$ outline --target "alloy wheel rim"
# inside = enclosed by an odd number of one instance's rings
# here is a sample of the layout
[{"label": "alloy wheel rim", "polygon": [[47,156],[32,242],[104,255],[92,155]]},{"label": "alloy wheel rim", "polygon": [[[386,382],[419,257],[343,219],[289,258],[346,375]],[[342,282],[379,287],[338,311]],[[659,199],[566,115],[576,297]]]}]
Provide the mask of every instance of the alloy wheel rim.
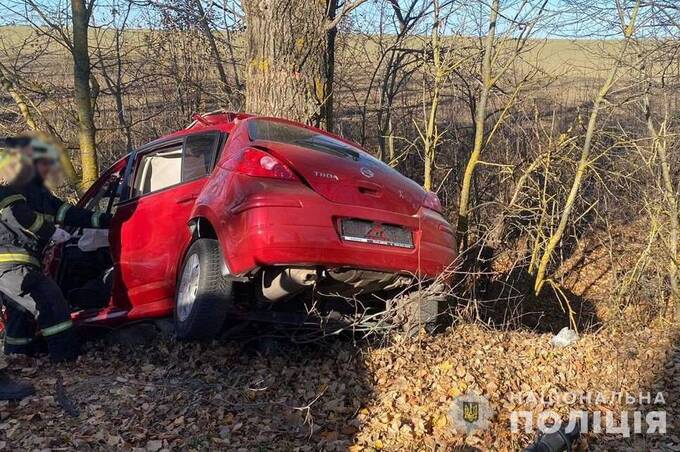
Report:
[{"label": "alloy wheel rim", "polygon": [[187,260],[182,273],[178,295],[177,317],[181,321],[187,320],[193,308],[194,303],[196,299],[199,284],[200,272],[200,262],[197,254],[192,254]]}]

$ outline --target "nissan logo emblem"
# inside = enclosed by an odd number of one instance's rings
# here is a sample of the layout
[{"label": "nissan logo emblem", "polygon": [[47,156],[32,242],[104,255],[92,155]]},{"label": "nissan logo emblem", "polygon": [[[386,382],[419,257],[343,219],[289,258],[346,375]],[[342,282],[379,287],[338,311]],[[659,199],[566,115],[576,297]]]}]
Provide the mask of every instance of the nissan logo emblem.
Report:
[{"label": "nissan logo emblem", "polygon": [[371,178],[374,176],[374,172],[368,168],[362,167],[360,171],[363,176],[367,178]]}]

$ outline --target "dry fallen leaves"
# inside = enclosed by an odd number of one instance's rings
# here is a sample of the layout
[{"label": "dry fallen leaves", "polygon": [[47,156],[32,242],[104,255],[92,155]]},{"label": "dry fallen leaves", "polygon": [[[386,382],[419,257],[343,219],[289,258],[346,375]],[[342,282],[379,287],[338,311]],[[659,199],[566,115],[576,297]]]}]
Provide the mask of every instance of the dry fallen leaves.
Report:
[{"label": "dry fallen leaves", "polygon": [[[538,412],[547,408],[541,403],[515,399],[511,395],[530,391],[555,394],[573,391],[649,390],[660,387],[667,392],[668,409],[676,413],[679,388],[680,355],[668,335],[654,328],[586,334],[572,347],[556,350],[549,345],[550,335],[519,331],[495,331],[473,325],[460,325],[438,336],[413,341],[399,341],[384,347],[358,346],[342,340],[300,348],[289,343],[275,353],[263,355],[244,352],[240,343],[184,344],[163,337],[147,347],[131,350],[94,343],[77,364],[58,369],[66,393],[80,411],[78,419],[69,416],[54,398],[55,369],[43,359],[24,364],[24,372],[38,385],[37,395],[20,403],[0,403],[0,449],[133,449],[150,451],[222,449],[237,450],[273,449],[370,451],[375,450],[419,450],[439,445],[472,446],[485,450],[514,450],[530,442],[530,435],[512,435],[509,430],[509,413],[513,408]],[[447,417],[453,398],[470,390],[488,398],[495,412],[489,429],[466,437],[455,432]],[[617,449],[617,439],[593,436],[587,439],[590,446]],[[654,440],[670,451],[677,446],[676,435]],[[563,413],[566,407],[559,405],[551,408]]]}]

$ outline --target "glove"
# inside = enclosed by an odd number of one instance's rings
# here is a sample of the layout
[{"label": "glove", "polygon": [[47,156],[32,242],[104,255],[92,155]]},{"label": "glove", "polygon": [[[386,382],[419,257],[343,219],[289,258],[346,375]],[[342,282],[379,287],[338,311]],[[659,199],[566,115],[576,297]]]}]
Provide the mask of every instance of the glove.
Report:
[{"label": "glove", "polygon": [[60,228],[56,228],[55,231],[50,239],[53,244],[59,244],[63,243],[67,241],[71,238],[70,234],[64,230]]}]

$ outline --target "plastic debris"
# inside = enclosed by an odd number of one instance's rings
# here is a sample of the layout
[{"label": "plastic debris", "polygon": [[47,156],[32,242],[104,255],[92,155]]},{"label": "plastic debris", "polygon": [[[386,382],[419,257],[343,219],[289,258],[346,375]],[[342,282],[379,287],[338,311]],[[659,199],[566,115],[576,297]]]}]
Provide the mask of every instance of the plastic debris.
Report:
[{"label": "plastic debris", "polygon": [[567,327],[565,327],[560,330],[558,334],[553,337],[551,341],[552,345],[559,348],[568,346],[575,342],[580,338],[577,332]]}]

